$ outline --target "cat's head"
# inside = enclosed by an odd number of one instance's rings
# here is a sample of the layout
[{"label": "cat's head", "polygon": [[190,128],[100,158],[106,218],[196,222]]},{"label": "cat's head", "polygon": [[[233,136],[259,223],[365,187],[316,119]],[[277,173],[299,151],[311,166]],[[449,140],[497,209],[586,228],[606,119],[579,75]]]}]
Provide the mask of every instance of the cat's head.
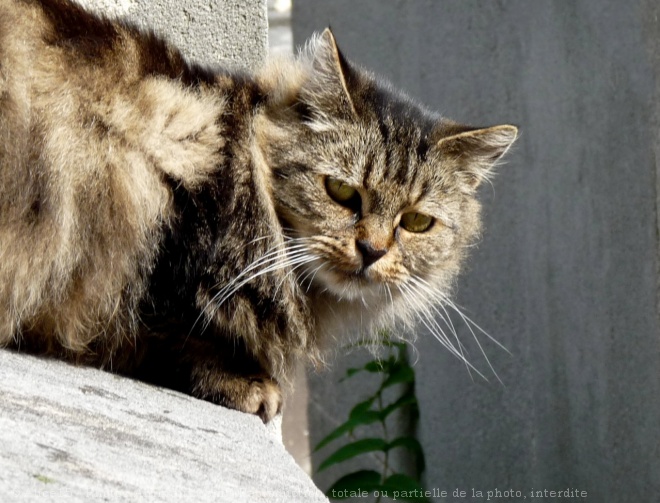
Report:
[{"label": "cat's head", "polygon": [[339,298],[367,300],[380,296],[385,303],[392,296],[405,298],[410,290],[446,293],[456,275],[465,252],[480,231],[480,207],[474,192],[516,138],[517,128],[507,125],[485,128],[473,128],[454,123],[426,110],[398,91],[348,62],[338,50],[331,32],[327,30],[312,41],[293,66],[282,66],[273,70],[264,79],[270,88],[271,100],[262,128],[258,128],[259,140],[272,173],[272,188],[277,211],[289,237],[291,252],[299,258],[302,285],[330,292]]}]

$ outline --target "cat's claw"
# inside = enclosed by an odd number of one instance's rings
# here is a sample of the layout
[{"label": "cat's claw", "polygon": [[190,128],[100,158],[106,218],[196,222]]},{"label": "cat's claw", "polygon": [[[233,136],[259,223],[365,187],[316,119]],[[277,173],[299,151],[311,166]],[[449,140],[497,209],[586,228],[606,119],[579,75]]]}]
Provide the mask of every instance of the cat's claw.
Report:
[{"label": "cat's claw", "polygon": [[261,403],[256,413],[265,423],[269,422],[274,417],[281,412],[282,406],[282,395],[281,393],[280,386],[271,381],[263,383],[262,389],[260,391]]},{"label": "cat's claw", "polygon": [[282,404],[282,397],[279,385],[274,381],[270,379],[256,379],[247,385],[247,391],[236,403],[234,409],[244,412],[254,414],[260,417],[264,423],[268,423],[274,417],[281,412]]},{"label": "cat's claw", "polygon": [[193,388],[192,394],[197,397],[238,411],[256,415],[260,417],[265,424],[282,411],[282,396],[279,384],[272,379],[265,376],[249,376],[229,375],[222,373],[220,375],[206,376]]}]

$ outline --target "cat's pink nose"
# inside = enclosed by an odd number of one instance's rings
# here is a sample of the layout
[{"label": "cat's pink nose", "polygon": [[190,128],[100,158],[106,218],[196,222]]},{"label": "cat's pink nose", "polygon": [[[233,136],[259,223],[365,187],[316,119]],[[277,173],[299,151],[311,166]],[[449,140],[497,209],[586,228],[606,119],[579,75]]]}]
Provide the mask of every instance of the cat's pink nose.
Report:
[{"label": "cat's pink nose", "polygon": [[375,262],[382,257],[388,252],[387,248],[377,248],[372,245],[372,243],[366,240],[356,240],[356,246],[362,256],[363,263],[363,267],[366,268]]}]

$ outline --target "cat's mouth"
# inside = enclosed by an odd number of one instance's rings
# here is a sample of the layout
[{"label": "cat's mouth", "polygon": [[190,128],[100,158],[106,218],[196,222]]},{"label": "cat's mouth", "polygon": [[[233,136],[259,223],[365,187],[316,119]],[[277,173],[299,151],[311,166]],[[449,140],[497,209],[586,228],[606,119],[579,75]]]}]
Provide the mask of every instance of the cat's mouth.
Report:
[{"label": "cat's mouth", "polygon": [[314,246],[311,251],[310,257],[315,257],[298,270],[298,280],[302,288],[308,291],[312,289],[318,292],[328,292],[341,299],[348,300],[378,297],[385,295],[392,296],[387,290],[396,291],[398,276],[386,260],[366,261],[360,254],[338,253],[337,248]]},{"label": "cat's mouth", "polygon": [[379,295],[383,293],[384,288],[391,283],[380,276],[373,268],[367,267],[362,267],[355,269],[347,269],[336,267],[325,269],[318,271],[315,282],[322,290],[326,290],[341,298],[350,300],[364,298],[365,295],[373,296],[374,294]]}]

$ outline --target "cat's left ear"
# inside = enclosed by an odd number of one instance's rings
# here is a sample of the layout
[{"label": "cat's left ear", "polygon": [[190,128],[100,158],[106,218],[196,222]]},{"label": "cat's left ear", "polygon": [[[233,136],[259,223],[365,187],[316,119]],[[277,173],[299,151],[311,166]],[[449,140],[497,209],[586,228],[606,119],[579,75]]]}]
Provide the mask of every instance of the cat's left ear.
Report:
[{"label": "cat's left ear", "polygon": [[511,125],[499,125],[494,127],[466,130],[440,139],[435,148],[440,154],[442,158],[451,160],[457,167],[457,174],[466,188],[475,190],[483,180],[487,179],[497,161],[506,153],[518,136],[518,128]]},{"label": "cat's left ear", "polygon": [[313,41],[310,48],[311,54],[311,71],[300,92],[300,99],[321,116],[329,115],[346,119],[350,119],[356,115],[355,107],[349,91],[348,81],[351,77],[350,65],[341,53],[331,30],[327,27],[321,35]]}]

